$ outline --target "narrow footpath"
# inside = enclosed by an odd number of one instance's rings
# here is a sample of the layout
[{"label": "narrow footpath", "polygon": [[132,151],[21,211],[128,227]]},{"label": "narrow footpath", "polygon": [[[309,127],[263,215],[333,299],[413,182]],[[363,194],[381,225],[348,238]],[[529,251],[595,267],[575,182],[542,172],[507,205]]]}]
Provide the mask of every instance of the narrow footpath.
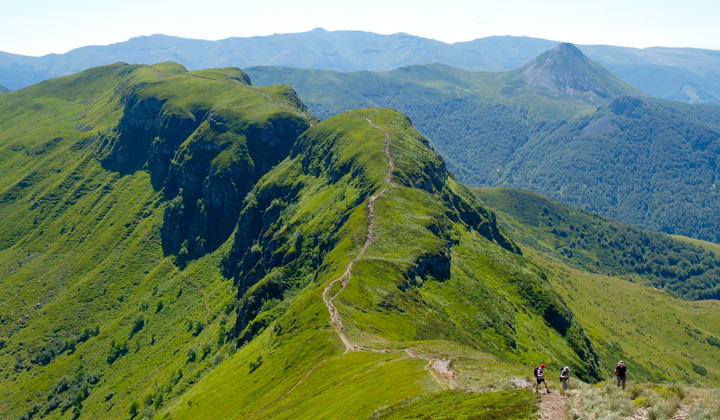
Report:
[{"label": "narrow footpath", "polygon": [[541,420],[565,420],[567,414],[566,401],[566,397],[558,391],[555,391],[548,395],[541,391],[541,396],[542,400],[539,414]]},{"label": "narrow footpath", "polygon": [[[388,162],[388,169],[385,175],[384,181],[387,187],[370,197],[368,205],[369,213],[369,223],[364,244],[357,256],[350,261],[342,276],[330,282],[323,291],[323,300],[328,309],[333,327],[345,346],[345,354],[351,351],[363,351],[380,353],[405,352],[409,357],[427,361],[425,368],[441,389],[455,389],[458,385],[458,379],[456,374],[449,366],[450,360],[439,360],[418,355],[409,349],[396,350],[380,349],[371,349],[352,344],[344,334],[344,323],[337,308],[333,302],[345,289],[352,277],[352,269],[356,261],[362,258],[369,246],[375,242],[376,236],[374,229],[376,224],[377,214],[375,208],[376,199],[385,193],[388,188],[397,188],[392,181],[392,175],[394,171],[394,159],[390,150],[391,135],[389,131],[379,126],[368,118],[345,111],[345,114],[363,119],[376,129],[380,130],[386,135],[383,148]],[[329,298],[333,288],[337,283],[341,284],[340,290]]]}]

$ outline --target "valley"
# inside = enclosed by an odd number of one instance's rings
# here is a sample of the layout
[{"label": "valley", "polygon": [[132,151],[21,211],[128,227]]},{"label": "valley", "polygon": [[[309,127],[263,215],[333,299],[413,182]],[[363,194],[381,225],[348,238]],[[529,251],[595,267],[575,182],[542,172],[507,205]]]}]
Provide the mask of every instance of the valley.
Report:
[{"label": "valley", "polygon": [[[138,418],[206,419],[321,418],[386,419],[403,418],[528,419],[549,406],[548,398],[526,389],[534,366],[545,362],[554,392],[559,368],[570,365],[576,385],[567,406],[601,392],[618,359],[627,360],[633,381],[667,384],[645,390],[649,410],[658,404],[653,398],[675,382],[697,393],[720,384],[718,302],[718,256],[715,245],[643,230],[527,191],[508,188],[467,188],[414,125],[420,123],[396,110],[360,104],[318,119],[290,85],[255,86],[253,72],[230,68],[189,71],[178,63],[164,62],[149,66],[118,63],[47,81],[0,96],[0,212],[5,226],[0,233],[0,416],[8,418]],[[470,89],[495,88],[493,107],[526,107],[539,118],[584,118],[638,91],[599,69],[567,98],[535,95],[537,87],[520,87],[514,74],[482,74],[487,80]],[[429,65],[405,70],[424,74],[458,70]],[[509,103],[503,90],[515,83],[521,102]],[[687,397],[688,410],[700,401]]]},{"label": "valley", "polygon": [[449,168],[463,184],[474,186],[505,186],[535,191],[560,201],[652,230],[717,242],[717,220],[712,211],[718,204],[718,167],[715,157],[720,149],[719,106],[685,104],[647,97],[588,58],[572,45],[561,44],[514,71],[495,73],[466,71],[439,65],[411,66],[387,72],[341,72],[273,67],[254,67],[246,70],[258,85],[285,83],[294,87],[313,113],[322,119],[347,109],[370,106],[390,107],[407,114],[447,162]]}]

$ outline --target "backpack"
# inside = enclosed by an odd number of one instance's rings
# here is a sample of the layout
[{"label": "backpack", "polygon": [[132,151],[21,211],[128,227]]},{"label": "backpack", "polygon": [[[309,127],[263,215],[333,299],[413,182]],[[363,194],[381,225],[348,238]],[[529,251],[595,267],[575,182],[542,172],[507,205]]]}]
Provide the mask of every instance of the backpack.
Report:
[{"label": "backpack", "polygon": [[538,373],[539,367],[536,367],[534,370],[534,375],[537,379],[538,376]]},{"label": "backpack", "polygon": [[563,368],[561,372],[561,376],[566,377],[570,376],[569,375],[569,370],[565,368]]}]

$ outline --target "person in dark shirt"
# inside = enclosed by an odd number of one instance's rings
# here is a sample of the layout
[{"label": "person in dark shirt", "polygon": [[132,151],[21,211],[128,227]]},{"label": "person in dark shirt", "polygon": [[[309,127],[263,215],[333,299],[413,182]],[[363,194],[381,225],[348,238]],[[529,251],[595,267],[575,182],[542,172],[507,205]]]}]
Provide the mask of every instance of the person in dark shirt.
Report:
[{"label": "person in dark shirt", "polygon": [[627,369],[622,360],[618,362],[618,364],[615,371],[617,379],[617,386],[620,387],[622,383],[622,388],[624,391],[626,383]]}]

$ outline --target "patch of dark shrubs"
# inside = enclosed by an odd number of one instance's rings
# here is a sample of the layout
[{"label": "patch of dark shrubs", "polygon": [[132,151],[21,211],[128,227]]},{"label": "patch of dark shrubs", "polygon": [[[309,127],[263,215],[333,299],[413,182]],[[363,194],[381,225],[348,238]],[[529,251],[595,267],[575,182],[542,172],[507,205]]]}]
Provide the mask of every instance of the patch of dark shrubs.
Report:
[{"label": "patch of dark shrubs", "polygon": [[691,365],[693,369],[698,375],[703,376],[703,377],[707,375],[707,369],[704,367],[693,362],[691,362]]},{"label": "patch of dark shrubs", "polygon": [[87,341],[92,337],[99,335],[99,326],[95,326],[91,327],[87,327],[80,333],[69,337],[65,339],[56,340],[44,347],[36,351],[34,356],[33,361],[41,365],[47,365],[56,357],[66,351],[70,353],[74,352],[78,344],[81,344]]},{"label": "patch of dark shrubs", "polygon": [[107,359],[106,359],[108,364],[111,364],[120,357],[126,355],[128,351],[127,341],[124,340],[116,343],[114,339],[111,342]]},{"label": "patch of dark shrubs", "polygon": [[96,384],[100,381],[101,375],[99,372],[93,372],[86,374],[80,367],[73,376],[66,375],[60,378],[53,386],[47,394],[45,404],[36,403],[18,418],[24,420],[29,420],[38,415],[45,416],[59,408],[63,415],[71,409],[75,419],[80,416],[83,402],[90,394],[92,386]]},{"label": "patch of dark shrubs", "polygon": [[720,340],[717,338],[713,336],[709,336],[706,340],[710,345],[720,348]]},{"label": "patch of dark shrubs", "polygon": [[139,314],[135,319],[133,322],[131,331],[129,337],[130,338],[131,338],[145,326],[145,319],[143,315],[144,314]]}]

